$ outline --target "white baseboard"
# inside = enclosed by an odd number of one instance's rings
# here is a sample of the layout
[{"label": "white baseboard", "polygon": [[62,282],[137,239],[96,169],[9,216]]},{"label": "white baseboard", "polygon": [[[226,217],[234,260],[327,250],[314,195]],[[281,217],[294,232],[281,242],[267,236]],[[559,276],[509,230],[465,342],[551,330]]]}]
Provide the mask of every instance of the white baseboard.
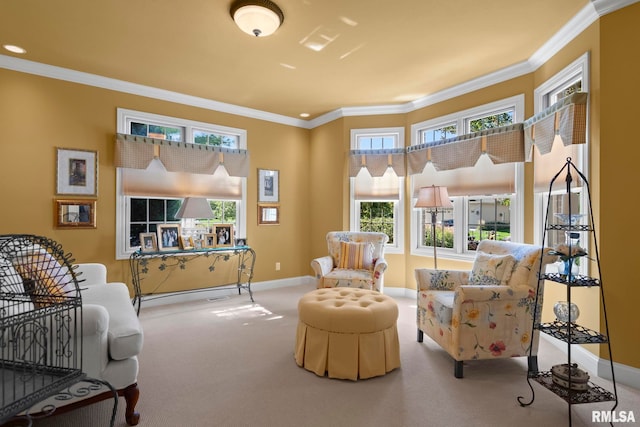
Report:
[{"label": "white baseboard", "polygon": [[[222,289],[210,288],[199,290],[165,293],[164,294],[152,295],[145,297],[141,305],[142,309],[155,306],[188,302],[206,299],[215,299],[226,298],[230,296],[239,294],[237,288],[230,286]],[[315,285],[315,279],[311,276],[301,276],[298,277],[252,283],[251,288],[252,292],[276,288],[301,285]],[[242,295],[248,296],[248,292],[242,289]]]},{"label": "white baseboard", "polygon": [[[601,358],[592,353],[583,347],[574,344],[571,353],[573,362],[577,363],[584,369],[591,373],[608,380],[612,380],[611,365],[609,360]],[[623,384],[640,390],[640,369],[614,362],[613,367],[615,374],[616,383]],[[565,354],[567,353],[567,343],[552,337],[546,334],[540,334],[541,338],[552,344]]]}]

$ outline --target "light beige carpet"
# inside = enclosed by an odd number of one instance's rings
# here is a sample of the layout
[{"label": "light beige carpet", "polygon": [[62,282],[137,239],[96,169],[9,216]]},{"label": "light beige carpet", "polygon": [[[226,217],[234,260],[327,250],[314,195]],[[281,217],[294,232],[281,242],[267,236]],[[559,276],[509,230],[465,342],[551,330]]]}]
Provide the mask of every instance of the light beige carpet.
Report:
[{"label": "light beige carpet", "polygon": [[[143,308],[140,317],[144,327],[145,343],[140,362],[139,384],[141,393],[138,409],[141,414],[140,426],[293,426],[374,426],[397,427],[422,426],[568,426],[568,403],[535,383],[535,402],[530,407],[520,407],[516,396],[532,396],[526,382],[526,358],[466,362],[463,380],[454,378],[452,359],[426,336],[424,343],[416,343],[415,304],[414,299],[398,298],[400,313],[398,324],[402,367],[384,376],[355,382],[320,377],[297,366],[294,360],[294,348],[298,299],[312,288],[307,285],[254,292],[255,301],[253,305],[246,294],[213,301],[204,300],[187,303]],[[108,426],[111,402],[107,401],[74,412],[36,421],[36,427]],[[572,409],[573,426],[597,426],[591,420],[592,410],[611,409],[612,403],[602,404],[574,405]],[[640,391],[619,385],[620,410],[632,411],[640,418]],[[563,354],[546,342],[541,340],[540,369],[549,369],[551,365],[565,361]],[[124,402],[121,398],[116,425],[125,426],[123,411]],[[608,381],[596,380],[600,385],[609,386]]]}]

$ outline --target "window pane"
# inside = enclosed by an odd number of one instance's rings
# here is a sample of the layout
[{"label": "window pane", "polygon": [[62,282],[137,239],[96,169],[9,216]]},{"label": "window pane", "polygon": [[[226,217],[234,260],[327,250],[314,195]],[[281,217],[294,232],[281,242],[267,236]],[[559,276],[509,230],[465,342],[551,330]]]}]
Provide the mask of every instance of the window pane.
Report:
[{"label": "window pane", "polygon": [[396,136],[388,135],[384,136],[359,136],[357,139],[357,143],[358,149],[366,150],[373,149],[392,149],[396,147]]},{"label": "window pane", "polygon": [[468,202],[468,250],[476,250],[478,242],[484,239],[507,241],[511,241],[510,224],[510,198],[487,198],[485,199],[470,199]]},{"label": "window pane", "polygon": [[135,135],[144,136],[152,138],[169,140],[174,141],[183,141],[183,129],[179,128],[150,123],[136,122],[129,123],[131,135]]},{"label": "window pane", "polygon": [[175,217],[181,205],[182,201],[177,199],[168,199],[170,200],[166,200],[167,206],[166,217],[166,221],[168,222],[175,221],[179,221],[179,219]]},{"label": "window pane", "polygon": [[432,143],[455,137],[457,133],[455,124],[449,125],[437,128],[424,130],[422,132],[422,136],[421,140],[423,144]]},{"label": "window pane", "polygon": [[395,206],[394,202],[360,202],[360,231],[371,232],[381,232],[386,234],[389,238],[388,244],[394,244],[394,214]]},{"label": "window pane", "polygon": [[[436,239],[436,247],[449,248],[454,248],[454,233],[453,210],[449,209],[447,210],[437,212],[435,229]],[[422,223],[423,227],[422,240],[422,246],[433,246],[433,236],[432,213],[426,209],[422,209]]]},{"label": "window pane", "polygon": [[161,199],[148,199],[149,207],[149,216],[148,221],[153,222],[161,222],[161,223],[165,222],[165,200]]},{"label": "window pane", "polygon": [[135,198],[131,200],[130,218],[131,222],[147,222],[147,199],[139,199]]},{"label": "window pane", "polygon": [[238,142],[239,138],[234,135],[229,135],[217,133],[201,130],[194,130],[193,134],[194,138],[194,143],[199,144],[225,147],[232,148],[238,148],[239,143]]},{"label": "window pane", "polygon": [[129,232],[130,240],[130,245],[131,247],[138,246],[140,245],[139,234],[142,233],[147,232],[147,225],[145,224],[131,224],[130,227],[130,234]]},{"label": "window pane", "polygon": [[470,132],[476,132],[488,129],[500,127],[509,125],[513,123],[513,119],[514,111],[510,110],[511,111],[507,111],[489,115],[471,120],[469,121],[470,128]]}]

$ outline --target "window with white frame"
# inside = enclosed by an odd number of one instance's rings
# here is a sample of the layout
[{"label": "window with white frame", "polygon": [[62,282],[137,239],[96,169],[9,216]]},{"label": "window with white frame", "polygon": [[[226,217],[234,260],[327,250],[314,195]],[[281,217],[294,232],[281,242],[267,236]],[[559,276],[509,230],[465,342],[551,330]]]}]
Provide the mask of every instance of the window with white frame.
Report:
[{"label": "window with white frame", "polygon": [[[364,231],[383,232],[389,236],[386,253],[400,253],[403,249],[403,188],[404,176],[398,176],[392,168],[385,166],[384,174],[380,176],[372,176],[365,166],[358,171],[356,176],[351,178],[351,206],[350,213],[351,231]],[[404,148],[404,128],[379,128],[375,129],[351,129],[351,150],[365,150],[370,153],[375,152],[385,153]]]},{"label": "window with white frame", "polygon": [[[522,240],[522,217],[521,208],[515,195],[523,186],[522,163],[495,164],[483,153],[475,165],[452,170],[437,171],[428,163],[421,173],[412,175],[412,205],[414,205],[419,188],[432,185],[447,186],[454,209],[438,211],[436,222],[436,246],[443,249],[439,254],[451,257],[469,257],[475,250],[481,239]],[[505,127],[522,120],[524,113],[524,95],[513,97],[474,108],[412,125],[412,145],[434,146],[448,139],[486,130]],[[432,232],[432,215],[424,209],[416,209],[411,216],[411,241],[412,254],[431,256],[433,243]]]},{"label": "window with white frame", "polygon": [[[534,227],[534,241],[538,244],[543,244],[551,248],[572,238],[572,245],[578,245],[582,247],[588,247],[589,242],[579,240],[588,237],[585,233],[566,233],[562,231],[550,230],[546,233],[546,242],[542,242],[544,224],[554,224],[559,222],[558,214],[572,214],[583,215],[588,213],[584,184],[580,179],[573,179],[571,190],[567,194],[564,176],[559,176],[554,187],[550,188],[551,181],[556,173],[561,170],[566,163],[566,159],[570,157],[572,162],[584,176],[588,176],[587,166],[588,150],[588,136],[586,139],[587,143],[564,146],[557,136],[549,153],[541,155],[536,147],[533,152],[534,174],[534,200],[535,206]],[[534,106],[536,114],[540,113],[552,107],[566,98],[578,92],[586,92],[589,85],[589,54],[587,52],[560,72],[534,90]],[[580,269],[587,268],[578,263]],[[569,202],[572,207],[569,213]],[[548,266],[551,270],[556,266]],[[580,274],[586,274],[585,270]]]},{"label": "window with white frame", "polygon": [[[230,176],[221,166],[211,175],[167,172],[161,164],[154,158],[146,169],[138,170],[119,167],[117,173],[116,258],[121,259],[129,257],[130,253],[140,246],[139,233],[156,232],[158,224],[179,223],[187,234],[208,229],[215,223],[233,224],[237,237],[245,237],[246,221],[246,178]],[[178,141],[211,147],[222,147],[226,149],[246,149],[246,130],[232,128],[118,108],[117,121],[118,133],[157,140]],[[213,219],[179,219],[175,217],[183,200],[187,196],[206,197],[214,214]]]}]

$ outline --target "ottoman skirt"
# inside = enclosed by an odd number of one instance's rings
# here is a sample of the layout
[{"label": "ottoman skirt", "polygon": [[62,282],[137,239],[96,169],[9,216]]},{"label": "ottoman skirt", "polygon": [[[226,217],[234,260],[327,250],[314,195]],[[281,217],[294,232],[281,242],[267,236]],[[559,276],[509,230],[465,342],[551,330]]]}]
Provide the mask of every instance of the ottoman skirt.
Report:
[{"label": "ottoman skirt", "polygon": [[393,299],[378,292],[360,289],[342,288],[327,288],[310,292],[301,299],[299,305],[299,320],[296,337],[295,359],[297,364],[320,376],[327,374],[330,378],[357,380],[383,375],[400,366],[399,343],[396,324],[398,313],[397,306]]}]

